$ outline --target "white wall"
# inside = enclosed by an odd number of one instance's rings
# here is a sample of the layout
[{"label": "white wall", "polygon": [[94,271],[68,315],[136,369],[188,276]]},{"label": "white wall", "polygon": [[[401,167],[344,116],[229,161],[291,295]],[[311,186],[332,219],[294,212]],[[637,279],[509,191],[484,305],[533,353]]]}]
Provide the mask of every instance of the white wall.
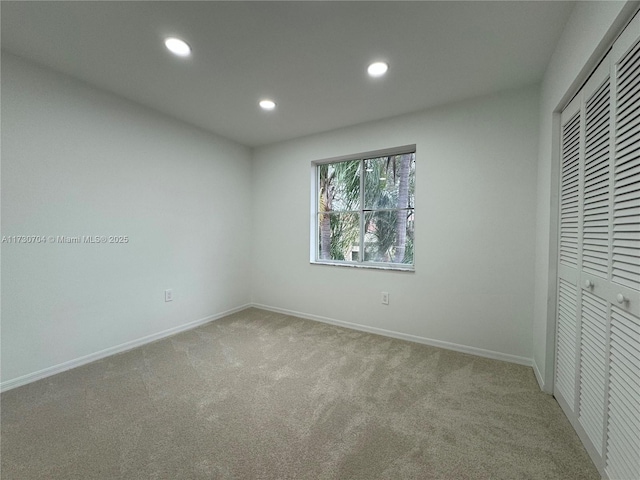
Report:
[{"label": "white wall", "polygon": [[638,2],[577,2],[547,69],[541,86],[540,107],[536,239],[535,298],[533,338],[534,369],[542,388],[551,393],[553,381],[553,365],[555,314],[555,282],[557,246],[558,173],[559,131],[557,112],[573,95],[600,59],[636,6]]},{"label": "white wall", "polygon": [[[256,149],[252,176],[250,150],[5,53],[2,57],[2,235],[130,235],[128,245],[2,245],[2,380],[3,384],[173,328],[242,306],[250,301],[249,274],[255,303],[285,310],[489,351],[524,361],[532,357],[543,389],[551,390],[553,374],[555,219],[557,196],[556,126],[553,114],[584,78],[637,2],[578,2],[543,79],[539,98],[536,89],[526,89]],[[313,160],[412,143],[417,143],[416,273],[402,273],[320,266],[308,264],[309,164]],[[383,290],[391,293],[391,305],[382,307],[378,296]],[[174,288],[175,302],[163,302],[163,289]]]},{"label": "white wall", "polygon": [[[250,301],[249,288],[251,151],[232,142],[181,123],[5,53],[2,57],[2,235],[129,235],[129,243],[100,245],[78,244],[2,245],[2,385],[19,384],[77,360],[121,345],[245,305]],[[165,304],[163,291],[172,287],[175,301]]]},{"label": "white wall", "polygon": [[[258,304],[317,317],[449,343],[479,353],[527,363],[531,360],[534,273],[538,99],[538,88],[527,88],[427,111],[256,149],[253,164],[253,301]],[[415,143],[416,147],[416,218],[415,273],[309,265],[310,161]],[[390,306],[380,305],[380,291],[390,292]]]}]

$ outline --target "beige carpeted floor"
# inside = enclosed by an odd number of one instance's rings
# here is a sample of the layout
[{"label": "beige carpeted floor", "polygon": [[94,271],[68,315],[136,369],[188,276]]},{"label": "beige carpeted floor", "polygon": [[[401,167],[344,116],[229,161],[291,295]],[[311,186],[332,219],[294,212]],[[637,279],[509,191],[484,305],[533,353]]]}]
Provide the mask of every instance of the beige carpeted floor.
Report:
[{"label": "beige carpeted floor", "polygon": [[254,309],[249,309],[190,331],[1,394],[1,428],[2,480],[67,479],[488,479],[596,479],[600,477],[555,400],[539,390],[531,368],[495,361]]}]

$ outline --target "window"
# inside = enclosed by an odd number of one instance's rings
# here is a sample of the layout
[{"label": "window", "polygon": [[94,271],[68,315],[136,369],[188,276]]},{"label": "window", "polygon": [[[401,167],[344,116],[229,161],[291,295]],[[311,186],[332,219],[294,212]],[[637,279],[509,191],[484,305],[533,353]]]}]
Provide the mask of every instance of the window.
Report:
[{"label": "window", "polygon": [[414,266],[414,231],[415,146],[313,163],[314,186],[313,209],[312,262],[319,263],[376,267],[411,270]]}]

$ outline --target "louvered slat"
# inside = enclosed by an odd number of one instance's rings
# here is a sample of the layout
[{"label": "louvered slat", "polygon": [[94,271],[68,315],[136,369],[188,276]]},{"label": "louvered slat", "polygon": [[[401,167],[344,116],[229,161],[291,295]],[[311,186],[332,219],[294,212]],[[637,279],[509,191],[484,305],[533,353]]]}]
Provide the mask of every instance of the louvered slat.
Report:
[{"label": "louvered slat", "polygon": [[583,230],[582,246],[583,250],[582,264],[583,270],[603,278],[608,278],[609,248],[609,199],[610,177],[609,159],[610,155],[610,84],[608,76],[605,81],[586,102],[585,115],[585,150],[584,173]]},{"label": "louvered slat", "polygon": [[574,405],[575,375],[575,370],[576,366],[575,361],[576,316],[577,308],[577,287],[566,281],[560,278],[559,283],[558,307],[557,338],[556,385],[557,389],[572,410]]},{"label": "louvered slat", "polygon": [[562,136],[562,163],[560,229],[560,263],[577,268],[578,250],[578,204],[579,170],[580,126],[580,116],[577,114],[564,125]]},{"label": "louvered slat", "polygon": [[640,291],[640,114],[640,43],[637,43],[618,65],[617,71],[615,160],[614,175],[614,198],[612,278],[615,282]]},{"label": "louvered slat", "polygon": [[587,291],[583,291],[582,302],[582,321],[580,377],[579,420],[592,443],[600,455],[602,454],[602,441],[605,406],[605,384],[606,374],[605,370],[606,354],[606,322],[608,311],[608,304]]},{"label": "louvered slat", "polygon": [[611,330],[610,373],[607,439],[606,470],[611,479],[640,479],[640,319],[613,305],[611,313]]}]

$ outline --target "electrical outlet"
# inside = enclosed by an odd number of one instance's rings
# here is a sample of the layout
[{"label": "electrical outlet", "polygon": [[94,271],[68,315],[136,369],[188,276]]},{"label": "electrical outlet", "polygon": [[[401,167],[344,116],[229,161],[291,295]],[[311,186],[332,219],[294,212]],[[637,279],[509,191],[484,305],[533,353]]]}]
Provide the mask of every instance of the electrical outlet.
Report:
[{"label": "electrical outlet", "polygon": [[385,305],[388,305],[389,303],[389,293],[387,292],[381,292],[381,303]]},{"label": "electrical outlet", "polygon": [[173,293],[171,289],[167,289],[166,291],[165,289],[165,302],[169,302],[173,300]]}]

